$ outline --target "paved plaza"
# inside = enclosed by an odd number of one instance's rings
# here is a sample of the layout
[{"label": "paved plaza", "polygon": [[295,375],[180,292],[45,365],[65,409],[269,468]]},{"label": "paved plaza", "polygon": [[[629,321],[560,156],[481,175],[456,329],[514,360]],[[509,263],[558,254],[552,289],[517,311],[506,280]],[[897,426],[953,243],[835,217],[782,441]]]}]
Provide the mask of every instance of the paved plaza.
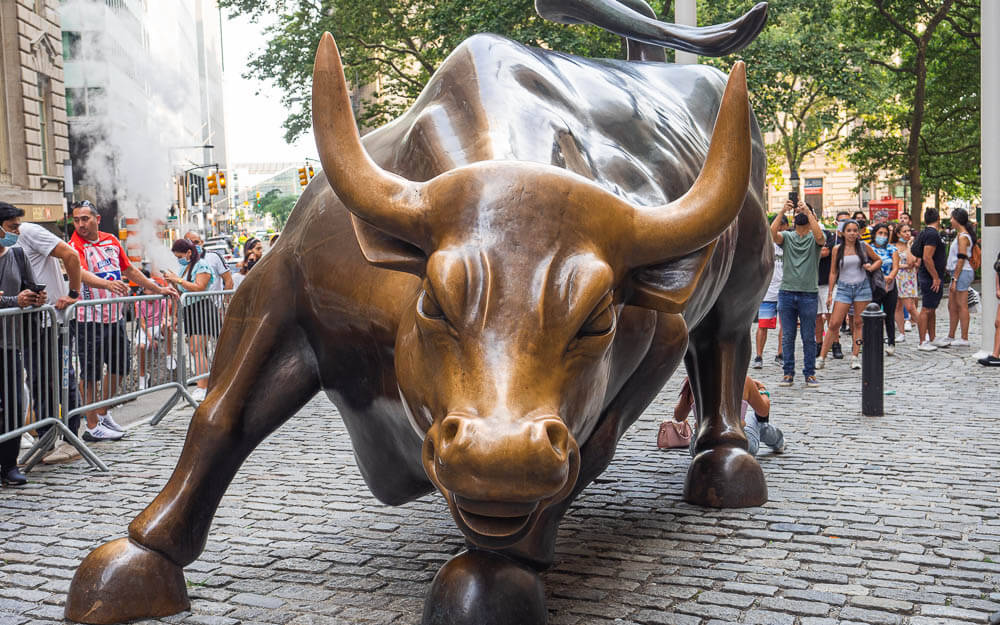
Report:
[{"label": "paved plaza", "polygon": [[[689,460],[686,452],[655,449],[658,421],[670,414],[683,373],[675,378],[623,440],[613,464],[578,500],[561,525],[555,566],[545,574],[552,625],[622,623],[698,625],[729,623],[780,625],[951,625],[984,622],[1000,605],[1000,369],[985,369],[969,358],[969,348],[917,353],[913,335],[886,364],[886,417],[860,417],[860,371],[849,370],[847,360],[833,361],[820,373],[821,389],[789,388],[779,388],[780,367],[774,364],[775,336],[767,347],[765,369],[755,372],[772,388],[772,422],[783,429],[788,446],[785,454],[760,456],[769,483],[770,501],[764,507],[740,510],[699,509],[681,502],[682,485]],[[192,610],[157,622],[206,624],[418,623],[425,592],[439,567],[464,544],[437,492],[397,509],[382,505],[371,496],[357,471],[345,429],[328,400],[318,396],[249,458],[221,504],[205,553],[186,570]],[[84,462],[36,468],[27,487],[0,489],[0,625],[61,622],[65,593],[78,562],[101,542],[126,535],[127,524],[161,488],[179,456],[191,410],[176,409],[157,427],[137,423],[124,441],[94,445],[111,472],[93,472]]]}]

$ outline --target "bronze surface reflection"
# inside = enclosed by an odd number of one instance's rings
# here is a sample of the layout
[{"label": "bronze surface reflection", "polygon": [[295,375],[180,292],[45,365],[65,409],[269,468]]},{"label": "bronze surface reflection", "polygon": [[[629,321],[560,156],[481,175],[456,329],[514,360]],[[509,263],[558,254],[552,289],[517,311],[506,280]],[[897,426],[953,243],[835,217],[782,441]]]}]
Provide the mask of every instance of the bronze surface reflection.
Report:
[{"label": "bronze surface reflection", "polygon": [[[763,208],[765,158],[759,130],[748,106],[744,65],[738,62],[728,78],[711,67],[587,59],[523,46],[493,35],[472,36],[444,62],[414,106],[397,120],[359,140],[336,43],[327,33],[317,51],[313,87],[314,128],[324,171],[304,192],[276,246],[244,281],[228,312],[204,403],[195,412],[177,468],[160,494],[129,526],[129,537],[96,550],[83,562],[71,586],[66,617],[82,622],[108,623],[186,609],[183,587],[169,591],[130,570],[140,566],[174,578],[202,552],[219,499],[247,455],[321,389],[336,403],[350,433],[359,468],[376,498],[397,506],[437,488],[473,550],[445,564],[430,590],[424,623],[544,623],[544,593],[534,570],[551,565],[557,525],[571,502],[611,462],[617,442],[684,359],[697,401],[699,428],[684,495],[693,504],[729,507],[761,505],[768,495],[761,468],[747,452],[738,409],[750,351],[748,328],[771,275],[772,250]],[[732,37],[747,42],[763,23],[757,10]]]}]

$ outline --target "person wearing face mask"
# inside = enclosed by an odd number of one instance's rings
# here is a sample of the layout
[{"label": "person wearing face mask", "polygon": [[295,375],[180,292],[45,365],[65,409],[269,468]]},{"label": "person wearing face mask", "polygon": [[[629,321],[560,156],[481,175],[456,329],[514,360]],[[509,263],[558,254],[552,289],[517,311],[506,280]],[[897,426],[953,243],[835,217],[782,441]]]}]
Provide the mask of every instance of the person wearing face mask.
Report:
[{"label": "person wearing face mask", "polygon": [[250,270],[261,259],[263,252],[263,245],[257,238],[249,238],[244,245],[244,258],[241,264],[240,270],[234,277],[234,285],[239,286]]},{"label": "person wearing face mask", "polygon": [[[783,376],[780,386],[792,386],[794,382],[795,366],[795,333],[800,327],[803,346],[803,373],[807,387],[819,387],[815,372],[816,347],[815,334],[817,312],[818,270],[821,248],[826,243],[826,238],[814,214],[801,199],[796,205],[788,199],[772,221],[770,228],[773,242],[783,248],[783,274],[778,296],[778,308],[782,330]],[[789,210],[795,210],[794,229],[782,232],[779,225]]]},{"label": "person wearing face mask", "polygon": [[856,211],[852,217],[853,220],[857,223],[859,231],[860,240],[866,243],[870,243],[871,239],[871,233],[869,229],[867,217],[863,211]]},{"label": "person wearing face mask", "polygon": [[213,251],[206,253],[203,247],[204,243],[200,234],[194,231],[189,231],[183,237],[195,245],[199,255],[209,266],[213,271],[216,279],[213,282],[212,291],[230,290],[234,288],[234,282],[231,270],[221,255]]},{"label": "person wearing face mask", "polygon": [[881,270],[884,276],[886,290],[873,286],[873,301],[881,305],[885,314],[884,320],[887,346],[884,352],[890,356],[894,354],[896,338],[896,314],[898,295],[896,284],[900,263],[898,251],[895,246],[889,243],[890,231],[888,224],[881,223],[872,228],[872,248],[881,260]]},{"label": "person wearing face mask", "polygon": [[904,309],[908,312],[911,319],[916,319],[917,311],[917,299],[919,295],[917,284],[917,270],[920,260],[914,256],[910,250],[910,244],[912,240],[912,229],[910,225],[901,223],[892,235],[890,241],[896,248],[899,259],[899,270],[896,277],[896,283],[898,302],[896,310],[896,343],[905,342],[907,329],[904,322]]},{"label": "person wearing face mask", "polygon": [[[201,299],[196,302],[186,304],[182,311],[182,326],[188,341],[189,348],[194,367],[193,374],[200,375],[208,371],[209,361],[207,354],[209,336],[217,336],[218,332],[217,318],[219,313],[210,299]],[[164,278],[181,292],[203,292],[211,290],[212,284],[216,278],[214,272],[207,262],[200,256],[195,245],[185,238],[175,240],[171,249],[181,267],[181,275],[168,270],[163,272]],[[198,401],[202,401],[205,396],[208,380],[206,376],[196,381],[197,387],[191,396]]]},{"label": "person wearing face mask", "polygon": [[[13,246],[19,241],[19,218],[24,215],[24,211],[9,204],[0,203],[0,309],[23,308],[45,305],[47,297],[46,291],[34,292],[35,277],[24,251]],[[0,413],[0,435],[15,430],[22,426],[24,416],[23,345],[19,337],[23,325],[10,318],[0,318]],[[20,436],[0,443],[0,483],[4,486],[24,485],[28,480],[17,468],[17,459],[20,447]]]}]

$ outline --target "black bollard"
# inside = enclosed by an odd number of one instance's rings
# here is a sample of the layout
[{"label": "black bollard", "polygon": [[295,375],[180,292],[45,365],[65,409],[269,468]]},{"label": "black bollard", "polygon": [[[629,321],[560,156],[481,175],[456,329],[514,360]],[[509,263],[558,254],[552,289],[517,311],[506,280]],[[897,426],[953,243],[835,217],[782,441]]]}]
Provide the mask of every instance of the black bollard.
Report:
[{"label": "black bollard", "polygon": [[881,309],[880,304],[870,303],[862,313],[863,322],[862,343],[862,415],[867,416],[883,416],[884,412],[883,329],[885,313]]}]

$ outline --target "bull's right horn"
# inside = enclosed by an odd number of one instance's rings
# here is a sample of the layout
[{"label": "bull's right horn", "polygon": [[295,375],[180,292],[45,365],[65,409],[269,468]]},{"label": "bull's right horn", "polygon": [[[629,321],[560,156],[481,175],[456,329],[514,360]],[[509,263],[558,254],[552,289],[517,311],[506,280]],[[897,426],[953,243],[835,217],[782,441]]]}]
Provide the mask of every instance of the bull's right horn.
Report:
[{"label": "bull's right horn", "polygon": [[348,209],[359,218],[377,228],[417,246],[423,248],[429,240],[425,216],[427,204],[423,195],[423,185],[403,178],[382,168],[371,159],[361,142],[352,109],[339,51],[332,35],[327,31],[322,37],[315,57],[312,105],[313,128],[324,172],[333,190]]},{"label": "bull's right horn", "polygon": [[744,62],[737,62],[732,69],[721,102],[706,159],[699,175],[687,193],[665,206],[642,208],[634,207],[633,235],[634,247],[629,264],[634,267],[646,265],[685,255],[702,248],[720,236],[739,214],[748,191],[751,163],[750,114]]}]

